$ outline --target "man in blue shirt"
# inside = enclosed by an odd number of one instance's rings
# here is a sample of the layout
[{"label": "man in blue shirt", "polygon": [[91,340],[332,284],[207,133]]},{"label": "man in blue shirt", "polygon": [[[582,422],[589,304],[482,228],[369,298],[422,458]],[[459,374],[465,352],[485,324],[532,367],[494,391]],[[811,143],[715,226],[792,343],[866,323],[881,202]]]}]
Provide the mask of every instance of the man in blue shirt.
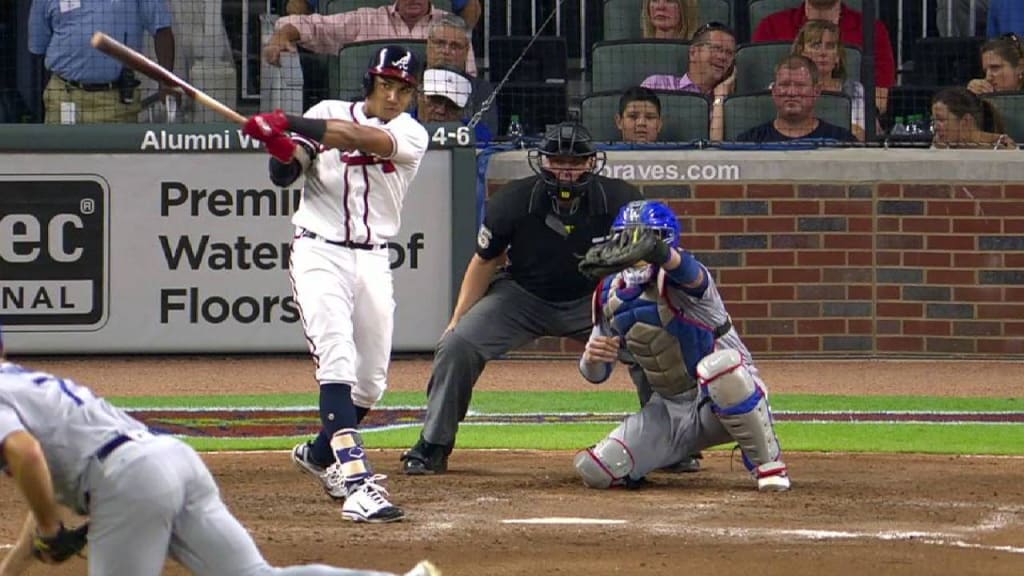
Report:
[{"label": "man in blue shirt", "polygon": [[993,38],[1010,33],[1014,33],[1020,36],[1024,36],[1024,3],[1019,0],[992,0],[989,8],[987,30],[987,37]]},{"label": "man in blue shirt", "polygon": [[154,36],[157,61],[168,70],[173,68],[175,45],[171,27],[172,19],[165,0],[128,0],[120,2],[105,0],[34,0],[30,9],[28,46],[31,53],[45,56],[45,65],[51,76],[44,93],[47,124],[135,122],[141,109],[137,80],[116,60],[92,48],[89,40],[95,31],[101,31],[141,52],[144,29]]}]

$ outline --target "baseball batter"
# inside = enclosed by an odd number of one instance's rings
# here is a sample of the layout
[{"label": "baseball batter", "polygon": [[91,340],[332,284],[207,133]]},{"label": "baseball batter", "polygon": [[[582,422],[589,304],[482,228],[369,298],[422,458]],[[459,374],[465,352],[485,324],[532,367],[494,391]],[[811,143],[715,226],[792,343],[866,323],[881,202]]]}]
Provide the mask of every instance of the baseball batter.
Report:
[{"label": "baseball batter", "polygon": [[382,396],[385,388],[392,341],[394,298],[387,241],[398,233],[403,202],[428,146],[428,132],[405,112],[414,98],[423,67],[415,54],[402,46],[386,46],[373,56],[364,78],[365,101],[353,102],[326,100],[309,109],[303,117],[288,116],[279,111],[253,116],[243,130],[264,143],[271,154],[270,176],[275,185],[288,186],[301,175],[306,176],[300,206],[293,218],[295,229],[290,261],[291,281],[319,381],[322,430],[315,440],[295,446],[291,456],[300,469],[316,477],[331,497],[344,500],[342,517],[359,522],[390,522],[400,520],[405,513],[387,500],[388,494],[368,462],[356,426]]},{"label": "baseball batter", "polygon": [[[282,568],[270,567],[245,529],[232,515],[220,498],[216,484],[200,457],[187,445],[173,437],[153,435],[139,422],[73,381],[5,361],[0,340],[0,469],[11,475],[31,511],[32,520],[27,522],[19,540],[0,566],[3,576],[12,576],[27,567],[26,557],[33,548],[45,550],[47,541],[56,549],[60,537],[68,533],[61,524],[59,504],[89,517],[89,574],[93,576],[160,576],[168,555],[197,575],[374,576],[384,573],[335,568],[323,565]],[[437,576],[437,570],[428,563],[421,563],[405,576]]]},{"label": "baseball batter", "polygon": [[578,453],[573,462],[585,485],[595,488],[637,484],[650,472],[707,447],[735,441],[741,449],[744,462],[761,491],[788,491],[790,482],[773,425],[765,384],[731,321],[714,282],[706,268],[680,246],[681,226],[669,206],[655,201],[633,201],[622,208],[612,226],[612,240],[589,251],[579,266],[589,277],[615,271],[600,282],[594,298],[594,325],[580,362],[580,373],[593,384],[609,378],[621,347],[625,347],[643,369],[655,393],[649,402],[594,446]]}]

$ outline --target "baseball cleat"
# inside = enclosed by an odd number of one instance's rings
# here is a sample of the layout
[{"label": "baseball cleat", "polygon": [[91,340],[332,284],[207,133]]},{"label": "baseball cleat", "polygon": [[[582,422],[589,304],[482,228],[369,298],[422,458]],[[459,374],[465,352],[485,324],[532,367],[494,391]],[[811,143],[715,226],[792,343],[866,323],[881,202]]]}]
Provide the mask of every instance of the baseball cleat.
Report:
[{"label": "baseball cleat", "polygon": [[780,492],[789,490],[791,485],[786,466],[781,462],[777,461],[763,464],[755,468],[753,472],[756,477],[758,485],[758,490],[762,492]]},{"label": "baseball cleat", "polygon": [[426,560],[421,561],[409,571],[402,576],[441,576],[441,572],[434,564]]},{"label": "baseball cleat", "polygon": [[379,482],[387,477],[378,474],[370,477],[348,490],[348,495],[342,507],[342,517],[355,522],[384,523],[399,521],[405,517],[404,511],[393,505],[387,500],[388,492]]},{"label": "baseball cleat", "polygon": [[339,463],[335,463],[325,468],[314,461],[311,454],[312,448],[309,442],[296,445],[293,449],[291,455],[293,461],[299,470],[317,479],[325,491],[333,500],[344,500],[347,496],[347,491]]}]

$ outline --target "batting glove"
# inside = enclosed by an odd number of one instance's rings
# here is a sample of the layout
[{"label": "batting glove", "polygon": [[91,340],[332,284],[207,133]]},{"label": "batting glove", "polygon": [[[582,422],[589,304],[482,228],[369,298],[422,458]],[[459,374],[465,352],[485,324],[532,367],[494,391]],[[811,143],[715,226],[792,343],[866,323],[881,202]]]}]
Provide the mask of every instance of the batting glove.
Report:
[{"label": "batting glove", "polygon": [[264,141],[267,151],[276,159],[285,164],[292,162],[297,149],[297,145],[287,134],[278,134]]},{"label": "batting glove", "polygon": [[270,139],[283,134],[289,127],[288,119],[282,110],[278,109],[271,113],[263,113],[257,114],[249,118],[243,127],[243,133],[261,141],[266,142]]}]

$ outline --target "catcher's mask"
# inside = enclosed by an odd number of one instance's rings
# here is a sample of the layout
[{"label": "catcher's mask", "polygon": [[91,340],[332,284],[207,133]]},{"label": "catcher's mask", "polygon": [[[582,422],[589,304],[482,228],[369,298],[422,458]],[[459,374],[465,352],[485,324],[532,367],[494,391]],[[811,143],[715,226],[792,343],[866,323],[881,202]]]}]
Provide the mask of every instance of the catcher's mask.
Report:
[{"label": "catcher's mask", "polygon": [[372,93],[374,85],[374,76],[381,76],[395,78],[416,87],[423,72],[423,65],[421,60],[415,53],[400,45],[389,45],[380,49],[372,56],[363,79],[363,87],[364,97],[368,97]]},{"label": "catcher's mask", "polygon": [[572,122],[563,122],[549,129],[537,147],[529,152],[528,159],[530,167],[544,182],[548,193],[557,206],[558,202],[576,204],[575,200],[582,196],[589,187],[595,175],[603,169],[606,161],[605,153],[595,149],[590,132],[580,124]]},{"label": "catcher's mask", "polygon": [[[672,210],[665,203],[646,200],[630,201],[621,208],[611,227],[612,236],[617,238],[622,235],[638,233],[642,231],[654,231],[665,243],[674,248],[678,248],[680,240],[681,228],[678,219]],[[623,280],[627,286],[640,286],[650,281],[654,275],[654,265],[641,261],[631,268],[626,269],[621,272]]]}]

